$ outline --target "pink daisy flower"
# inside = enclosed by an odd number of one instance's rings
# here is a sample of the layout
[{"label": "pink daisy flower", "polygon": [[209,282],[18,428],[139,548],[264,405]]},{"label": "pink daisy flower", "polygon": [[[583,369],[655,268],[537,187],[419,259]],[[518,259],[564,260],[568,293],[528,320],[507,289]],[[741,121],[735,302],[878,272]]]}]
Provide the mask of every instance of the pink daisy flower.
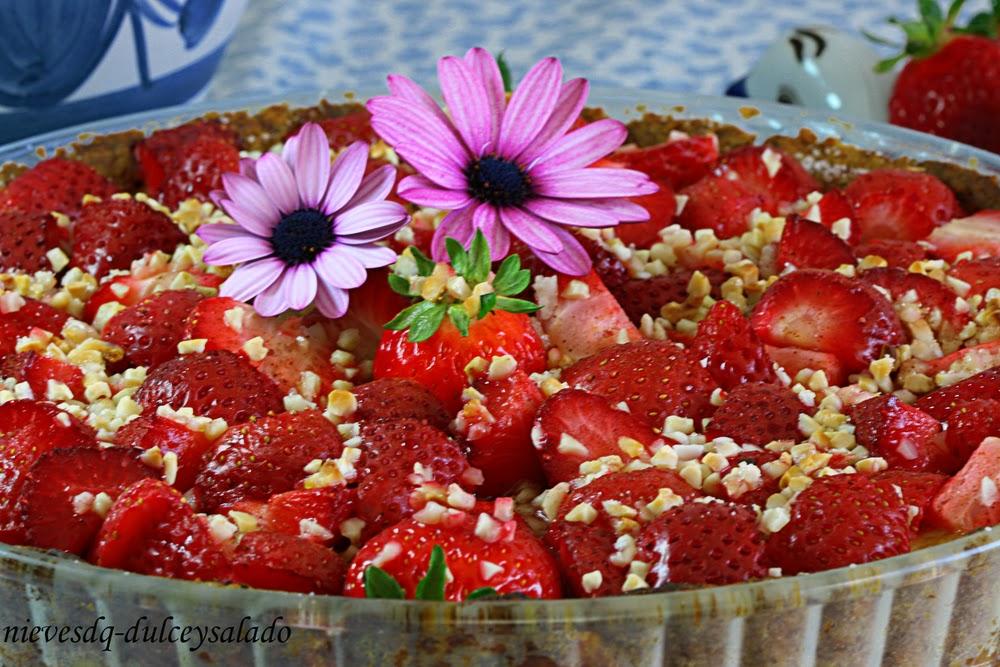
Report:
[{"label": "pink daisy flower", "polygon": [[567,227],[611,227],[623,222],[648,220],[646,209],[626,199],[655,192],[658,188],[645,174],[634,170],[588,166],[621,146],[628,132],[618,120],[603,119],[570,131],[584,105],[589,88],[587,80],[575,79],[562,83],[562,66],[556,58],[543,59],[529,71],[507,103],[500,71],[494,58],[482,48],[473,48],[462,58],[447,55],[438,62],[438,78],[449,115],[445,114],[430,95],[408,78],[397,74],[388,76],[390,95],[372,98],[368,103],[374,130],[420,173],[402,180],[397,193],[418,205],[450,211],[435,232],[432,249],[435,260],[446,258],[444,239],[451,236],[468,248],[476,230],[483,231],[495,260],[507,255],[512,235],[524,242],[543,262],[560,272],[575,275],[586,273],[592,265],[589,256]]},{"label": "pink daisy flower", "polygon": [[269,153],[256,160],[243,160],[240,174],[228,173],[223,176],[224,189],[212,197],[237,224],[219,223],[204,225],[196,233],[209,244],[204,254],[204,262],[214,265],[240,264],[220,288],[220,295],[243,301],[253,299],[256,312],[270,317],[288,310],[301,310],[314,303],[326,317],[335,318],[344,314],[350,301],[347,290],[364,284],[368,269],[389,265],[397,259],[396,252],[374,243],[394,233],[408,221],[406,210],[396,202],[384,201],[394,185],[395,169],[388,164],[365,176],[369,146],[358,141],[346,148],[331,165],[328,141],[318,124],[307,123],[297,135],[286,142],[281,156]]}]

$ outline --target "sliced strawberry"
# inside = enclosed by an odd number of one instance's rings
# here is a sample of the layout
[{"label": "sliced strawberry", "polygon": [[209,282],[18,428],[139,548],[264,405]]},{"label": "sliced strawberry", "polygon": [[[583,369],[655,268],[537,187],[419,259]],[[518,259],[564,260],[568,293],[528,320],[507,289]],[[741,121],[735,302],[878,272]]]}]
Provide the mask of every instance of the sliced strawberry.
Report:
[{"label": "sliced strawberry", "polygon": [[216,512],[242,500],[266,500],[275,494],[291,490],[308,476],[304,469],[313,460],[338,459],[343,449],[342,440],[336,427],[314,409],[301,412],[265,417],[246,424],[231,427],[217,442],[205,465],[197,476],[194,487],[197,508],[204,512]]},{"label": "sliced strawberry", "polygon": [[769,565],[781,568],[783,575],[821,571],[849,565],[869,562],[908,552],[910,548],[910,531],[907,507],[897,493],[861,475],[843,474],[818,478],[792,502],[790,523],[768,539],[767,554]]},{"label": "sliced strawberry", "polygon": [[47,398],[50,381],[66,385],[76,399],[82,400],[84,396],[84,375],[81,367],[32,351],[6,356],[0,362],[0,377],[12,377],[19,381],[27,382],[36,398],[40,399]]},{"label": "sliced strawberry", "polygon": [[185,331],[185,318],[204,297],[197,291],[190,289],[162,291],[116,314],[107,324],[102,333],[103,339],[123,348],[126,362],[132,366],[144,366],[151,369],[177,356],[177,344],[187,338]]},{"label": "sliced strawberry", "polygon": [[862,242],[882,238],[916,241],[928,237],[934,229],[960,215],[960,207],[951,189],[937,178],[928,174],[898,169],[879,169],[857,176],[844,191],[854,210],[854,220],[860,229]]},{"label": "sliced strawberry", "polygon": [[700,180],[712,170],[719,158],[719,145],[717,137],[711,134],[696,136],[679,136],[660,144],[642,148],[629,147],[618,150],[609,158],[628,168],[644,172],[655,182],[668,184],[675,189],[683,188]]},{"label": "sliced strawberry", "polygon": [[690,230],[712,229],[718,238],[724,239],[739,236],[748,230],[752,211],[756,209],[765,209],[768,202],[766,198],[739,180],[734,180],[726,176],[712,174],[679,191],[680,195],[688,198],[677,219],[680,225]]},{"label": "sliced strawberry", "polygon": [[883,395],[862,402],[851,407],[849,413],[855,426],[855,439],[874,455],[884,457],[891,468],[918,471],[946,472],[953,468],[953,463],[942,448],[939,436],[941,428],[937,419],[917,408],[903,403],[894,395]]},{"label": "sliced strawberry", "polygon": [[934,498],[949,478],[945,475],[929,472],[920,472],[905,470],[894,470],[890,469],[877,473],[871,477],[872,481],[882,486],[885,490],[899,494],[911,513],[910,525],[911,531],[915,534],[920,532],[925,514],[929,509]]},{"label": "sliced strawberry", "polygon": [[889,267],[907,269],[915,262],[925,260],[928,256],[928,250],[923,246],[914,242],[895,239],[874,239],[858,245],[854,248],[855,256],[859,259],[869,256],[876,256],[881,257],[887,261]]},{"label": "sliced strawberry", "polygon": [[168,405],[174,408],[191,407],[196,415],[224,419],[231,425],[283,410],[283,393],[269,378],[258,371],[243,358],[227,351],[218,350],[209,352],[184,355],[162,364],[149,373],[133,398],[145,408],[153,411],[161,405]]},{"label": "sliced strawberry", "polygon": [[978,529],[997,525],[1000,521],[1000,494],[997,489],[1000,484],[1000,438],[990,437],[981,442],[963,467],[950,479],[943,486],[932,502],[927,518],[929,524],[955,533],[967,533]]},{"label": "sliced strawberry", "polygon": [[205,289],[218,288],[223,281],[222,277],[192,269],[172,268],[170,264],[162,265],[153,261],[154,254],[148,254],[133,264],[128,275],[119,275],[109,280],[105,280],[85,304],[83,318],[89,322],[93,322],[101,306],[114,300],[127,307],[135,305],[158,292],[177,288],[177,284]]},{"label": "sliced strawberry", "polygon": [[232,582],[260,589],[333,595],[338,595],[342,591],[346,566],[339,556],[331,549],[306,539],[281,533],[255,532],[243,536],[233,556],[232,563]]},{"label": "sliced strawberry", "polygon": [[784,213],[790,206],[810,193],[819,189],[819,185],[795,158],[775,148],[760,146],[752,146],[735,150],[725,155],[716,172],[730,178],[734,176],[751,192],[764,198],[766,209],[773,214]]},{"label": "sliced strawberry", "polygon": [[921,305],[928,317],[935,308],[941,314],[941,324],[938,328],[942,339],[958,339],[958,335],[970,320],[968,312],[959,311],[956,301],[958,297],[957,293],[943,283],[924,275],[910,272],[899,268],[884,267],[871,269],[860,272],[859,277],[865,281],[883,288],[889,292],[895,302],[906,301],[909,297],[908,293],[912,290],[916,296],[916,301]]},{"label": "sliced strawberry", "polygon": [[[685,303],[689,297],[688,286],[695,271],[683,268],[675,268],[666,273],[646,279],[629,279],[612,291],[631,321],[638,326],[644,314],[649,314],[655,318],[660,316],[662,306],[672,302]],[[709,281],[712,287],[710,294],[715,298],[721,298],[721,285],[728,277],[723,271],[713,268],[704,268],[699,270]]]},{"label": "sliced strawberry", "polygon": [[973,399],[993,397],[1000,395],[1000,367],[994,367],[981,372],[953,385],[942,387],[927,394],[917,400],[916,407],[929,414],[939,421],[945,421],[954,410],[962,407]]},{"label": "sliced strawberry", "polygon": [[967,217],[955,219],[934,229],[927,240],[932,247],[935,255],[953,263],[961,253],[970,252],[974,258],[994,256],[1000,255],[1000,210],[984,210]]},{"label": "sliced strawberry", "polygon": [[16,209],[29,213],[41,213],[60,212],[73,217],[79,212],[84,195],[90,194],[99,197],[108,197],[116,191],[115,186],[87,164],[75,160],[57,157],[42,161],[17,177],[0,191],[0,210]]},{"label": "sliced strawberry", "polygon": [[764,537],[758,529],[756,513],[747,507],[719,502],[705,503],[687,503],[667,511],[643,527],[637,539],[639,552],[637,559],[651,564],[646,581],[653,588],[679,583],[709,585],[722,585],[766,577],[768,569],[763,565],[765,546]]},{"label": "sliced strawberry", "polygon": [[185,242],[189,239],[169,217],[134,199],[109,199],[104,201],[88,203],[83,207],[73,229],[73,247],[72,264],[98,277],[103,276],[113,269],[128,269],[133,261],[140,258],[145,253],[157,250],[172,252],[177,245]]},{"label": "sliced strawberry", "polygon": [[298,489],[273,495],[266,503],[259,501],[242,501],[233,504],[233,510],[245,512],[255,516],[258,521],[258,529],[296,536],[329,545],[341,535],[340,525],[354,514],[356,506],[356,490],[344,484],[308,489]]},{"label": "sliced strawberry", "polygon": [[631,199],[632,201],[646,209],[650,216],[649,221],[622,224],[615,228],[616,235],[624,243],[633,245],[638,248],[649,248],[660,240],[659,231],[672,223],[677,208],[675,194],[664,182],[657,182],[661,190],[652,194]]},{"label": "sliced strawberry", "polygon": [[357,409],[351,418],[360,421],[393,420],[403,418],[422,420],[440,429],[447,429],[450,419],[441,403],[431,391],[411,378],[380,378],[359,386],[353,390],[357,403]]},{"label": "sliced strawberry", "polygon": [[[597,241],[578,233],[577,238],[591,258],[593,265],[593,270],[607,289],[614,293],[617,288],[630,278],[628,270],[621,260]],[[530,269],[533,276],[544,275],[555,275],[554,271],[542,263],[530,250],[526,250],[520,256],[529,255],[532,259],[530,264],[522,264]],[[512,247],[524,244],[518,240],[512,243]]]},{"label": "sliced strawberry", "polygon": [[467,399],[455,422],[456,428],[469,447],[468,457],[470,464],[482,471],[484,481],[477,491],[481,496],[499,496],[511,491],[520,482],[542,482],[545,478],[532,444],[531,433],[535,416],[544,399],[537,385],[523,372],[516,368],[508,374],[498,373],[483,373],[476,377],[471,386],[476,393]]},{"label": "sliced strawberry", "polygon": [[970,284],[969,295],[985,295],[988,290],[1000,287],[1000,257],[989,257],[981,259],[959,262],[953,265],[950,272],[952,276]]},{"label": "sliced strawberry", "polygon": [[964,464],[983,440],[992,436],[1000,436],[1000,400],[992,398],[973,398],[963,403],[950,412],[945,421],[945,441],[948,449],[957,459],[960,464]]},{"label": "sliced strawberry", "polygon": [[765,345],[768,356],[786,371],[790,378],[794,379],[801,370],[823,371],[827,378],[829,384],[836,386],[843,386],[848,381],[848,374],[843,364],[837,357],[832,354],[793,347],[782,347]]},{"label": "sliced strawberry", "polygon": [[780,458],[779,453],[768,450],[752,450],[741,452],[727,459],[729,465],[718,471],[721,481],[720,497],[739,504],[749,506],[756,505],[760,508],[765,508],[769,496],[780,492],[780,477],[771,477],[763,466]]},{"label": "sliced strawberry", "polygon": [[850,278],[833,271],[805,269],[783,276],[768,289],[752,313],[751,322],[757,335],[765,344],[780,347],[793,347],[836,355],[849,373],[867,368],[869,362],[879,357],[887,346],[901,344],[905,340],[902,326],[889,301],[876,290],[862,281]]},{"label": "sliced strawberry", "polygon": [[239,171],[239,151],[235,146],[224,140],[208,137],[203,137],[185,145],[180,161],[171,165],[165,175],[160,198],[163,203],[173,209],[186,199],[193,198],[208,202],[211,191],[222,188],[222,173]]},{"label": "sliced strawberry", "polygon": [[693,418],[697,424],[713,410],[709,397],[717,385],[694,354],[669,342],[644,340],[607,348],[575,364],[564,371],[562,378],[571,386],[598,394],[614,402],[623,401],[629,406],[631,413],[645,420],[655,428],[660,428],[667,416],[674,415]]},{"label": "sliced strawberry", "polygon": [[989,369],[1000,364],[1000,339],[966,348],[961,348],[950,354],[930,360],[911,359],[903,363],[899,373],[901,379],[912,373],[918,373],[934,378],[939,372],[960,371],[965,378],[970,376],[970,369]]},{"label": "sliced strawberry", "polygon": [[142,178],[148,192],[154,196],[158,196],[168,173],[172,172],[184,159],[188,146],[198,139],[214,139],[236,145],[238,136],[232,129],[221,123],[213,121],[196,120],[173,128],[156,131],[135,145],[134,152]]},{"label": "sliced strawberry", "polygon": [[144,451],[157,446],[162,454],[174,453],[177,457],[176,478],[172,485],[183,492],[191,488],[196,476],[206,463],[206,458],[214,443],[204,432],[195,430],[175,420],[153,414],[143,414],[122,426],[115,434],[115,445],[129,447]]},{"label": "sliced strawberry", "polygon": [[100,508],[99,494],[105,494],[113,500],[128,487],[139,480],[153,477],[155,472],[140,462],[132,449],[78,447],[66,449],[53,449],[39,456],[23,479],[20,489],[19,506],[25,528],[26,543],[36,547],[58,549],[79,555],[86,552],[100,528],[104,518]]},{"label": "sliced strawberry", "polygon": [[402,588],[407,598],[413,598],[419,582],[427,572],[432,549],[436,546],[442,547],[448,574],[444,588],[444,600],[462,601],[475,589],[491,587],[500,595],[516,593],[531,598],[559,598],[561,593],[559,570],[552,556],[519,517],[510,517],[493,509],[493,504],[479,503],[472,512],[452,510],[439,521],[422,523],[415,518],[407,519],[387,529],[366,543],[350,564],[343,593],[350,597],[365,597],[364,575],[369,566],[376,565],[392,576]]},{"label": "sliced strawberry", "polygon": [[150,575],[200,581],[221,581],[228,578],[229,563],[222,549],[211,532],[204,517],[195,513],[177,490],[158,480],[146,479],[136,482],[122,492],[112,506],[95,541],[90,560],[97,565]]},{"label": "sliced strawberry", "polygon": [[456,483],[467,489],[472,489],[481,479],[481,473],[470,467],[462,447],[443,432],[428,424],[410,419],[361,423],[361,433],[365,456],[358,486],[358,515],[366,521],[365,535],[372,535],[410,515],[426,503],[427,497],[421,490],[423,485],[431,483],[440,489]]},{"label": "sliced strawberry", "polygon": [[[198,303],[187,317],[185,337],[191,339],[206,339],[206,350],[225,350],[242,356],[257,369],[272,379],[285,394],[294,389],[311,399],[326,396],[335,380],[347,378],[343,371],[329,361],[333,349],[324,335],[318,336],[308,329],[300,317],[268,318],[261,316],[249,305],[227,297],[213,297]],[[306,371],[319,377],[318,387],[303,387],[303,375]],[[261,347],[253,347],[252,340],[260,338]]]},{"label": "sliced strawberry", "polygon": [[58,225],[54,217],[46,213],[28,213],[13,209],[0,211],[0,270],[33,273],[39,271],[53,271],[53,266],[46,253],[53,249],[68,250],[64,241],[65,233]]},{"label": "sliced strawberry", "polygon": [[776,267],[779,272],[790,266],[799,269],[811,268],[820,269],[835,269],[843,264],[854,265],[854,255],[849,245],[821,224],[793,214],[787,217],[781,238],[777,246],[776,259]]},{"label": "sliced strawberry", "polygon": [[565,389],[548,398],[538,412],[535,446],[538,450],[546,478],[550,485],[580,477],[580,464],[606,456],[617,456],[626,462],[636,458],[632,441],[639,443],[643,454],[651,455],[656,445],[663,442],[659,436],[644,420],[618,408],[611,407],[607,398],[576,389]]},{"label": "sliced strawberry", "polygon": [[748,382],[774,382],[776,378],[771,359],[740,309],[729,301],[722,300],[715,303],[709,310],[705,318],[699,323],[693,349],[698,356],[707,359],[707,370],[715,381],[726,391]]},{"label": "sliced strawberry", "polygon": [[[686,502],[702,495],[672,471],[651,468],[632,472],[620,472],[607,474],[572,492],[561,501],[556,518],[549,526],[544,538],[556,555],[568,586],[577,597],[593,597],[620,594],[628,572],[628,563],[617,564],[611,560],[619,534],[615,527],[620,523],[606,508],[621,505],[635,509],[637,515],[663,493],[671,496],[676,495]],[[567,514],[582,504],[588,504],[598,513],[591,523],[567,520]],[[584,575],[596,571],[601,574],[599,582],[585,582]]]},{"label": "sliced strawberry", "polygon": [[737,442],[763,446],[775,440],[789,440],[798,441],[802,437],[798,428],[799,414],[811,412],[792,391],[780,385],[760,383],[749,383],[740,385],[729,391],[723,404],[715,412],[705,432],[706,438],[729,436]]},{"label": "sliced strawberry", "polygon": [[0,541],[8,543],[20,543],[24,540],[23,527],[16,505],[21,495],[21,484],[26,473],[42,454],[56,448],[97,447],[96,437],[92,429],[50,403],[37,402],[29,400],[17,400],[0,405]]},{"label": "sliced strawberry", "polygon": [[817,203],[803,214],[803,217],[821,224],[832,231],[834,223],[846,219],[850,222],[848,238],[844,239],[851,247],[860,241],[860,229],[853,221],[853,210],[849,202],[840,190],[831,190],[824,193]]},{"label": "sliced strawberry", "polygon": [[24,303],[15,309],[8,310],[0,305],[0,356],[4,356],[15,352],[17,339],[27,335],[35,328],[44,330],[54,334],[59,334],[70,317],[67,313],[55,309],[45,303],[29,298],[19,298]]}]

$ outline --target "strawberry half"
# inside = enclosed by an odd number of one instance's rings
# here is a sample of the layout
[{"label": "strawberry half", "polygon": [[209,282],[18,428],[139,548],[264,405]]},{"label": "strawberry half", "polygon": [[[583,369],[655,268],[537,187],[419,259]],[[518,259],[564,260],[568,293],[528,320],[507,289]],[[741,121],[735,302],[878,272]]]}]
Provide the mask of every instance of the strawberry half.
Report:
[{"label": "strawberry half", "polygon": [[160,196],[161,201],[172,209],[177,208],[180,203],[190,198],[207,201],[211,192],[222,188],[222,173],[239,171],[239,150],[226,140],[209,137],[201,137],[185,145],[178,162],[171,164],[165,175]]},{"label": "strawberry half", "polygon": [[844,365],[836,355],[793,347],[785,347],[764,345],[768,356],[775,363],[784,369],[790,378],[794,379],[799,372],[807,369],[815,372],[823,371],[831,385],[842,386],[847,383],[848,375]]},{"label": "strawberry half", "polygon": [[29,213],[47,214],[54,211],[63,213],[73,218],[79,212],[84,195],[90,194],[99,197],[109,197],[117,190],[114,185],[88,165],[79,161],[58,157],[42,161],[17,177],[0,191],[0,210],[16,209]]},{"label": "strawberry half", "polygon": [[177,490],[156,479],[145,479],[135,483],[123,491],[112,506],[97,537],[89,559],[97,565],[150,575],[200,581],[221,581],[229,576],[229,563],[222,549],[211,532],[204,517],[196,514]]},{"label": "strawberry half", "polygon": [[933,501],[927,519],[930,524],[954,533],[965,533],[1000,524],[1000,494],[997,489],[1000,484],[1000,438],[990,437],[980,443],[963,467],[945,483]]},{"label": "strawberry half", "polygon": [[374,421],[383,420],[390,421],[403,418],[425,421],[431,425],[443,430],[448,428],[450,419],[441,403],[434,394],[423,385],[411,379],[390,377],[377,379],[354,388],[353,392],[357,402],[357,408],[351,418],[358,421]]},{"label": "strawberry half", "polygon": [[780,347],[791,347],[832,354],[838,358],[848,372],[860,371],[868,366],[869,362],[879,357],[887,346],[901,344],[905,339],[902,326],[889,301],[871,286],[833,271],[805,269],[783,276],[768,289],[752,313],[751,322],[756,334],[765,344]]},{"label": "strawberry half", "polygon": [[767,545],[767,560],[769,565],[779,567],[785,575],[826,570],[849,565],[869,562],[908,552],[910,548],[910,526],[906,505],[896,492],[857,474],[843,474],[818,478],[792,502],[790,522],[778,532],[771,535]]},{"label": "strawberry half", "polygon": [[[729,465],[718,471],[722,483],[719,495],[733,503],[749,506],[755,505],[765,509],[768,498],[772,495],[780,492],[780,477],[772,477],[761,467],[781,457],[778,453],[769,450],[741,451],[727,459]],[[755,466],[759,471],[759,482],[748,480],[758,478],[753,472],[746,470],[750,466]]]},{"label": "strawberry half", "polygon": [[0,377],[12,377],[18,381],[28,382],[35,398],[42,399],[46,397],[50,381],[64,384],[78,401],[84,399],[84,374],[81,367],[32,351],[7,356],[0,360]]},{"label": "strawberry half", "polygon": [[197,508],[204,512],[217,512],[244,500],[266,500],[275,494],[291,490],[308,476],[304,469],[313,460],[337,459],[343,450],[342,440],[336,427],[315,410],[259,418],[244,425],[231,427],[217,442],[205,465],[197,476],[194,487]]},{"label": "strawberry half", "polygon": [[643,172],[659,184],[667,184],[674,189],[683,188],[700,180],[712,170],[719,158],[719,142],[715,135],[707,134],[698,136],[688,136],[680,135],[666,142],[642,148],[629,147],[620,149],[609,158],[613,161],[619,163],[625,167]]},{"label": "strawberry half", "polygon": [[604,396],[610,401],[624,401],[629,407],[631,413],[643,419],[654,428],[660,428],[667,416],[674,415],[693,418],[697,424],[714,410],[709,398],[717,385],[694,354],[669,342],[644,340],[607,348],[575,364],[564,371],[562,379],[571,386]]},{"label": "strawberry half", "polygon": [[954,219],[941,226],[935,228],[926,241],[933,247],[934,255],[954,263],[960,254],[968,252],[975,258],[987,257],[1000,255],[1000,210],[984,210],[967,217]]},{"label": "strawberry half", "polygon": [[704,319],[699,322],[697,335],[694,340],[693,349],[698,356],[707,360],[707,370],[715,381],[726,391],[748,382],[775,382],[776,378],[770,357],[740,309],[729,301],[720,300],[711,307]]},{"label": "strawberry half", "polygon": [[[645,314],[651,315],[654,319],[660,316],[662,307],[669,303],[685,303],[689,297],[688,286],[695,271],[677,267],[666,273],[646,279],[629,279],[612,291],[631,321],[638,326]],[[719,269],[706,267],[698,270],[709,280],[711,287],[710,295],[717,299],[721,298],[721,285],[729,276]]]},{"label": "strawberry half", "polygon": [[109,320],[102,333],[102,339],[124,348],[126,362],[131,366],[144,366],[151,369],[177,356],[177,344],[187,338],[185,334],[185,318],[204,297],[195,289],[171,290],[158,293],[122,310]]},{"label": "strawberry half", "polygon": [[0,305],[0,356],[5,356],[15,352],[17,339],[27,335],[34,329],[41,329],[57,335],[69,319],[69,315],[63,311],[57,310],[45,303],[29,298],[22,297],[18,300],[24,302],[15,309],[6,309]]},{"label": "strawberry half", "polygon": [[[565,481],[572,481],[580,476],[580,464],[606,456],[618,456],[625,462],[635,459],[639,454],[652,455],[655,443],[663,443],[659,435],[642,419],[620,409],[611,407],[607,398],[576,389],[565,389],[548,398],[539,410],[533,435],[535,445],[550,486]],[[638,442],[641,451],[637,452],[632,448]]]},{"label": "strawberry half", "polygon": [[875,455],[885,458],[891,468],[918,471],[951,472],[954,464],[941,446],[939,435],[941,430],[938,420],[918,408],[903,403],[894,395],[883,395],[864,401],[849,408],[849,414],[855,426],[855,436],[857,441]]},{"label": "strawberry half", "polygon": [[811,412],[791,390],[779,385],[760,383],[748,383],[737,386],[728,392],[725,401],[715,412],[705,432],[706,439],[724,436],[732,437],[736,442],[763,446],[775,440],[801,440],[801,435],[798,428],[799,414]]},{"label": "strawberry half", "polygon": [[868,256],[877,256],[885,259],[889,267],[894,268],[907,269],[915,262],[927,259],[929,251],[924,246],[914,242],[895,239],[874,239],[858,245],[854,248],[855,258],[862,259]]},{"label": "strawberry half", "polygon": [[853,223],[853,208],[840,190],[830,190],[822,194],[817,203],[803,214],[804,218],[820,223],[826,228],[832,231],[833,225],[841,220],[846,219],[850,222],[848,238],[844,239],[850,246],[854,246],[860,241],[860,231],[857,225]]},{"label": "strawberry half", "polygon": [[115,434],[115,445],[144,451],[157,446],[162,454],[173,453],[177,455],[177,465],[176,478],[172,485],[183,492],[191,488],[199,471],[204,467],[207,455],[215,443],[202,432],[194,430],[175,420],[153,414],[143,414],[122,426]]},{"label": "strawberry half", "polygon": [[981,372],[955,384],[937,389],[918,399],[915,406],[940,421],[945,421],[954,410],[962,407],[970,401],[976,399],[1000,395],[1000,367],[994,367]]},{"label": "strawberry half", "polygon": [[982,441],[988,437],[1000,435],[1000,400],[989,398],[973,398],[956,407],[945,419],[945,442],[950,453],[962,464],[968,460]]},{"label": "strawberry half", "polygon": [[635,203],[646,209],[649,214],[649,220],[644,222],[633,222],[622,224],[615,228],[615,234],[624,243],[632,245],[638,248],[649,248],[660,240],[659,231],[672,223],[677,209],[676,197],[670,187],[662,182],[656,182],[660,189],[655,193],[630,199]]},{"label": "strawberry half", "polygon": [[271,496],[266,502],[256,501],[241,501],[233,504],[233,510],[245,512],[254,516],[258,522],[258,529],[299,537],[330,546],[341,534],[341,523],[350,518],[356,510],[356,490],[345,484],[307,489],[296,489]]},{"label": "strawberry half", "polygon": [[793,214],[787,217],[781,238],[777,246],[776,257],[776,268],[779,273],[789,266],[799,269],[811,268],[820,269],[835,269],[843,264],[854,265],[855,261],[854,254],[848,244],[821,224]]},{"label": "strawberry half", "polygon": [[844,191],[854,210],[854,221],[860,228],[862,242],[883,238],[917,241],[928,237],[935,228],[959,216],[962,211],[952,190],[938,179],[928,174],[898,169],[879,169],[857,176]]},{"label": "strawberry half", "polygon": [[773,214],[784,213],[790,206],[810,193],[819,189],[818,183],[801,165],[795,158],[775,148],[760,146],[751,146],[735,150],[723,156],[716,173],[729,178],[735,178],[751,192],[764,198],[764,208]]},{"label": "strawberry half", "polygon": [[688,198],[677,218],[678,223],[689,230],[712,229],[718,238],[723,239],[739,236],[749,230],[750,216],[753,210],[767,208],[768,199],[740,180],[721,175],[712,174],[681,190],[678,194]]},{"label": "strawberry half", "polygon": [[174,408],[191,407],[196,415],[224,419],[231,425],[244,422],[252,418],[283,411],[283,393],[269,378],[258,371],[243,358],[227,351],[218,350],[209,352],[184,355],[165,362],[149,373],[133,398],[145,408],[153,411],[162,404]]},{"label": "strawberry half", "polygon": [[331,595],[339,595],[343,587],[346,566],[338,555],[331,549],[306,539],[281,533],[253,532],[243,536],[233,555],[232,561],[231,578],[233,582],[260,589]]},{"label": "strawberry half", "polygon": [[236,145],[238,136],[232,129],[218,122],[197,120],[172,128],[156,131],[135,145],[134,152],[141,176],[148,192],[154,196],[159,195],[168,173],[172,173],[184,159],[188,146],[199,139],[213,139]]},{"label": "strawberry half", "polygon": [[54,449],[42,454],[32,466],[23,479],[18,503],[25,529],[26,543],[35,547],[59,549],[82,556],[91,545],[104,520],[98,499],[102,493],[114,500],[125,489],[139,480],[154,477],[155,471],[140,462],[134,451],[120,448],[106,448],[79,447],[67,449]]},{"label": "strawberry half", "polygon": [[719,502],[699,503],[691,502],[669,510],[643,527],[637,539],[639,551],[638,559],[651,565],[646,581],[653,588],[680,583],[706,585],[723,585],[765,577],[768,569],[763,565],[765,545],[763,536],[757,527],[757,514],[747,507]]},{"label": "strawberry half", "polygon": [[911,531],[914,535],[920,532],[926,512],[928,511],[933,500],[949,477],[945,475],[929,472],[921,472],[906,470],[894,470],[890,469],[877,473],[871,477],[872,481],[882,486],[886,491],[901,495],[904,503],[915,510],[910,520]]},{"label": "strawberry half", "polygon": [[927,276],[897,268],[883,267],[870,269],[860,272],[859,277],[870,284],[877,285],[888,291],[896,302],[906,299],[908,292],[913,291],[917,301],[928,315],[936,308],[941,313],[941,324],[938,329],[942,339],[958,339],[958,335],[970,320],[969,314],[958,310],[957,302],[958,294],[943,283]]},{"label": "strawberry half", "polygon": [[968,295],[985,295],[988,290],[1000,287],[1000,256],[960,262],[953,265],[950,273],[954,277],[970,284],[971,288]]},{"label": "strawberry half", "polygon": [[0,211],[0,270],[33,273],[39,271],[53,271],[53,266],[46,254],[49,250],[56,249],[66,250],[64,239],[65,233],[58,225],[54,217],[46,213],[28,213],[13,209]]}]

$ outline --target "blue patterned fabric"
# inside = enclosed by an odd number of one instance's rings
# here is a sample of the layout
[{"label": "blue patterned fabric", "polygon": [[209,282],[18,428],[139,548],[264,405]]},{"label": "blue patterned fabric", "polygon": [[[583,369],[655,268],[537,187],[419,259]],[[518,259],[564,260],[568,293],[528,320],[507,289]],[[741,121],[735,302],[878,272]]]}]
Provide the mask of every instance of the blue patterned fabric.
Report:
[{"label": "blue patterned fabric", "polygon": [[216,99],[246,94],[270,94],[292,89],[349,89],[362,91],[383,90],[385,74],[398,71],[429,85],[435,81],[435,62],[440,55],[461,53],[474,44],[505,53],[517,77],[542,56],[560,56],[569,76],[587,76],[594,84],[722,95],[729,83],[742,76],[766,46],[791,26],[826,25],[853,31],[880,26],[888,14],[913,15],[916,3],[911,0],[676,0],[316,0],[252,0],[208,94]]}]

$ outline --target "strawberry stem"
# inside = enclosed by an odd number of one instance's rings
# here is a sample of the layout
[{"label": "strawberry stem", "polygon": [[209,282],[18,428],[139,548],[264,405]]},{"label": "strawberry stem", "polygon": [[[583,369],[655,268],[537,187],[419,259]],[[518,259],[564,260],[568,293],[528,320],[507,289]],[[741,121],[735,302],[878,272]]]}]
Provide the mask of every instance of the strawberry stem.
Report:
[{"label": "strawberry stem", "polygon": [[[945,14],[937,0],[918,0],[919,20],[904,20],[894,17],[887,19],[890,24],[898,26],[903,30],[906,40],[901,53],[879,62],[875,67],[876,72],[886,72],[894,68],[898,62],[908,57],[923,58],[932,55],[951,39],[960,34],[997,38],[1000,27],[1000,0],[991,0],[991,11],[975,14],[966,26],[956,26],[955,23],[965,3],[965,0],[952,0]],[[863,31],[863,36],[878,44],[900,47],[885,39]]]}]

